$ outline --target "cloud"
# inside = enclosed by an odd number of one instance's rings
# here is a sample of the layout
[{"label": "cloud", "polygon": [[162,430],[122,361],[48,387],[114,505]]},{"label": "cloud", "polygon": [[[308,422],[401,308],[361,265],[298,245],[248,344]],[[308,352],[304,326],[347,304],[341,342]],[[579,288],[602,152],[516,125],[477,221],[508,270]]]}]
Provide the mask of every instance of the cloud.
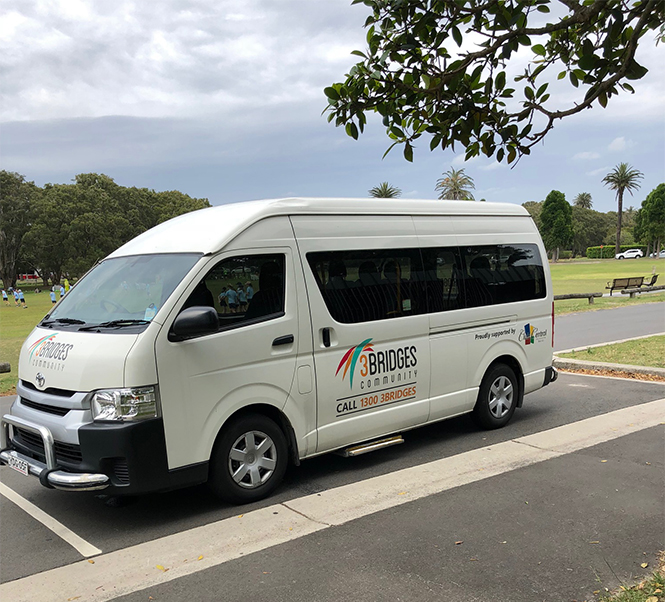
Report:
[{"label": "cloud", "polygon": [[631,148],[634,146],[634,142],[631,140],[626,140],[626,138],[622,136],[623,137],[618,137],[613,140],[608,146],[608,150],[613,151],[623,151]]},{"label": "cloud", "polygon": [[611,168],[610,166],[604,166],[593,171],[585,172],[587,176],[597,176],[604,173],[608,173]]},{"label": "cloud", "polygon": [[592,160],[600,158],[600,154],[595,152],[590,152],[586,151],[588,152],[582,152],[578,153],[573,156],[573,160]]},{"label": "cloud", "polygon": [[507,166],[504,164],[502,164],[496,161],[493,162],[483,166],[479,167],[480,170],[485,171],[491,171]]}]

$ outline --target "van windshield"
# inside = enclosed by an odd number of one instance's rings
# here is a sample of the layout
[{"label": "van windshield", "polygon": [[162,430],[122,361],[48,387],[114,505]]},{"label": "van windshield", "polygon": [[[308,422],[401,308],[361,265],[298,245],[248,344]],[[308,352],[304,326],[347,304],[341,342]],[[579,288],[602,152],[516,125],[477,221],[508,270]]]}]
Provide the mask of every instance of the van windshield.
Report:
[{"label": "van windshield", "polygon": [[65,296],[52,312],[45,317],[39,326],[90,330],[98,328],[113,329],[128,329],[145,328],[151,321],[178,284],[200,258],[201,254],[158,254],[121,257],[104,260],[90,271]]}]

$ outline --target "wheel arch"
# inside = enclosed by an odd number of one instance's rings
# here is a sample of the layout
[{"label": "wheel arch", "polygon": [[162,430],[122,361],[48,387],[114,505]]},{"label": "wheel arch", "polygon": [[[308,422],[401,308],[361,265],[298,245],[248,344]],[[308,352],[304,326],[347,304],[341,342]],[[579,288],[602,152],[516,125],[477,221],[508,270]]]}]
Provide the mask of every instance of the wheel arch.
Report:
[{"label": "wheel arch", "polygon": [[525,388],[523,369],[518,359],[509,354],[504,354],[494,359],[486,368],[483,374],[483,378],[492,368],[498,364],[504,364],[511,368],[517,378],[519,388],[516,408],[522,407],[524,396],[524,386]]},{"label": "wheel arch", "polygon": [[213,451],[226,426],[234,420],[246,415],[257,414],[267,417],[277,424],[285,435],[288,444],[289,456],[290,461],[296,466],[300,464],[297,442],[294,429],[286,415],[276,407],[269,404],[258,402],[241,407],[228,417],[219,429],[212,448]]}]

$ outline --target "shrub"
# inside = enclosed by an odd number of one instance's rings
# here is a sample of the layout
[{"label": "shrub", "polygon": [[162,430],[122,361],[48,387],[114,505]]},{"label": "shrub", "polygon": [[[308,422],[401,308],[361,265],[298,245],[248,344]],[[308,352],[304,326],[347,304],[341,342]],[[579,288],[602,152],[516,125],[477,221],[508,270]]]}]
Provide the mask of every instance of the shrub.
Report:
[{"label": "shrub", "polygon": [[[599,246],[587,247],[586,252],[587,258],[614,258],[615,254],[615,249],[614,245],[604,245],[603,247]],[[621,252],[630,249],[636,248],[641,250],[646,256],[646,246],[642,245],[621,245],[620,248]]]}]

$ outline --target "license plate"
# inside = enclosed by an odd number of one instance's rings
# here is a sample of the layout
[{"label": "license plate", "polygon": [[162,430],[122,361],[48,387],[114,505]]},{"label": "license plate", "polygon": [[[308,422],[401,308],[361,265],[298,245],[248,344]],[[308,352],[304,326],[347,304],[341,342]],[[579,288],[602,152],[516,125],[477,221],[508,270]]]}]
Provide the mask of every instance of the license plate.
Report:
[{"label": "license plate", "polygon": [[10,456],[8,460],[8,466],[26,476],[28,476],[29,472],[29,466],[27,461],[20,458],[14,456]]}]

